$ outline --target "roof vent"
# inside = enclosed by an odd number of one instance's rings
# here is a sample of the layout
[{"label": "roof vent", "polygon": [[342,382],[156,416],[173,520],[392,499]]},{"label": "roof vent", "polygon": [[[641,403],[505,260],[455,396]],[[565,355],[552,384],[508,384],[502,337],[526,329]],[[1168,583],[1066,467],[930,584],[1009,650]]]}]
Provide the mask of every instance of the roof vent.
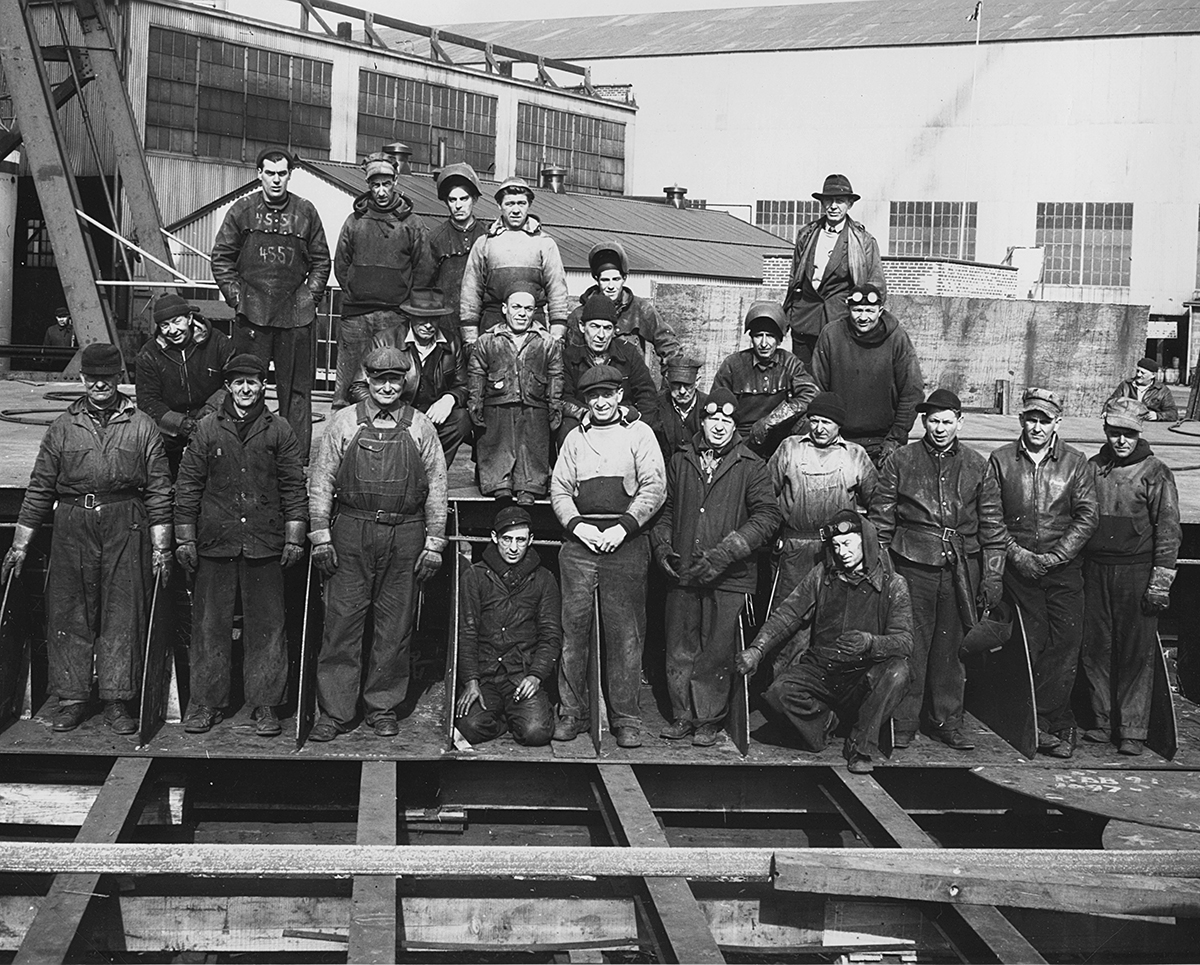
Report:
[{"label": "roof vent", "polygon": [[339,21],[336,26],[336,31],[338,39],[348,41],[352,41],[352,24],[347,21]]},{"label": "roof vent", "polygon": [[687,207],[686,195],[688,189],[675,183],[673,186],[667,186],[662,189],[668,203],[679,209],[683,209]]},{"label": "roof vent", "polygon": [[540,170],[540,187],[556,194],[565,194],[565,182],[567,175],[567,169],[554,165],[549,165]]},{"label": "roof vent", "polygon": [[412,172],[410,161],[412,152],[409,146],[401,142],[394,142],[383,146],[383,152],[393,158],[396,162],[399,174],[410,175]]}]

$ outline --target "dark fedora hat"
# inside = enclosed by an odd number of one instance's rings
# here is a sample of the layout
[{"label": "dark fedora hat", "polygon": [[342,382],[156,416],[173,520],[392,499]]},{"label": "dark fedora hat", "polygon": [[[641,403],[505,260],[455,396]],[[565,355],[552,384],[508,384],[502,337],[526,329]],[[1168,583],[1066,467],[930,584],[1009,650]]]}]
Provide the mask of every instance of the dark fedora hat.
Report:
[{"label": "dark fedora hat", "polygon": [[829,197],[848,197],[854,202],[858,201],[861,196],[854,192],[848,178],[842,174],[831,174],[826,177],[821,191],[812,193],[813,198],[819,200]]},{"label": "dark fedora hat", "polygon": [[958,396],[950,390],[940,388],[933,391],[926,400],[920,403],[915,407],[917,412],[924,413],[946,410],[952,410],[961,415],[962,403]]},{"label": "dark fedora hat", "polygon": [[452,309],[445,304],[444,293],[440,288],[413,288],[410,292],[409,299],[400,305],[400,311],[407,315],[417,317],[434,317],[452,314]]}]

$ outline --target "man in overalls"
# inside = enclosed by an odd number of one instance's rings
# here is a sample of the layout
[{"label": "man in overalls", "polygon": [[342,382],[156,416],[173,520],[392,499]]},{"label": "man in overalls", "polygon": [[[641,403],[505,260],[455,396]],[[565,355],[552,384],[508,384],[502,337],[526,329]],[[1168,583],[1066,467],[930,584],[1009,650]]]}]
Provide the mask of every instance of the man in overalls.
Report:
[{"label": "man in overalls", "polygon": [[[401,394],[410,360],[407,354],[394,346],[372,350],[364,361],[370,398],[334,413],[312,464],[309,485],[314,565],[325,578],[325,629],[318,661],[317,694],[320,716],[309,735],[313,741],[328,741],[347,731],[358,714],[360,683],[363,717],[377,736],[388,737],[398,734],[397,708],[407,697],[417,586],[441,566],[447,508],[446,467],[438,432],[426,416],[401,400]],[[366,674],[363,678],[364,629],[368,613],[373,613],[374,632],[366,647]]]}]

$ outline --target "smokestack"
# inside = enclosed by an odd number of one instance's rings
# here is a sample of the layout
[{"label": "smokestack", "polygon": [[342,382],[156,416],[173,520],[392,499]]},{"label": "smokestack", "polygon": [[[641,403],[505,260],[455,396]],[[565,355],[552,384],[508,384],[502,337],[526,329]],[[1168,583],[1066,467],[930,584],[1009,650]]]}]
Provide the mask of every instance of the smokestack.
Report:
[{"label": "smokestack", "polygon": [[686,196],[688,188],[675,184],[671,186],[667,186],[662,189],[668,203],[679,209],[683,209],[687,207]]},{"label": "smokestack", "polygon": [[394,142],[383,146],[383,152],[393,158],[397,165],[399,174],[410,175],[412,172],[410,161],[412,152],[408,145],[401,142]]},{"label": "smokestack", "polygon": [[352,41],[352,24],[347,21],[337,22],[336,29],[338,39],[348,41]]},{"label": "smokestack", "polygon": [[550,165],[540,170],[541,180],[540,186],[556,194],[564,194],[566,177],[568,172],[565,168],[554,165]]}]

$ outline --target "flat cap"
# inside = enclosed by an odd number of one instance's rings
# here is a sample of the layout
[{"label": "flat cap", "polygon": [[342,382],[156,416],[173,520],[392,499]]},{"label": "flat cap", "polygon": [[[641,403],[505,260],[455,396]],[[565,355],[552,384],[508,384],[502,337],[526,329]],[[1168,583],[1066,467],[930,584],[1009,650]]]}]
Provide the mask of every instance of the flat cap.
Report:
[{"label": "flat cap", "polygon": [[492,527],[492,532],[500,535],[512,528],[519,526],[526,526],[532,528],[532,519],[526,509],[518,505],[509,505],[499,510],[496,515]]},{"label": "flat cap", "polygon": [[589,368],[579,380],[578,387],[579,393],[585,397],[588,392],[599,389],[613,389],[622,387],[624,378],[620,370],[612,366],[606,365],[597,365]]},{"label": "flat cap", "polygon": [[1021,413],[1033,411],[1041,412],[1051,419],[1059,418],[1063,412],[1063,404],[1060,396],[1051,390],[1037,387],[1027,387],[1022,394],[1021,403]]},{"label": "flat cap", "polygon": [[411,364],[407,353],[394,346],[383,346],[374,349],[368,353],[363,362],[363,366],[368,376],[377,376],[387,374],[406,374]]},{"label": "flat cap", "polygon": [[1156,374],[1160,369],[1159,363],[1156,360],[1146,357],[1141,359],[1136,363],[1136,367]]},{"label": "flat cap", "polygon": [[240,353],[230,358],[223,368],[223,376],[228,381],[236,375],[255,375],[261,379],[265,379],[267,371],[266,363],[258,356],[251,353]]}]

